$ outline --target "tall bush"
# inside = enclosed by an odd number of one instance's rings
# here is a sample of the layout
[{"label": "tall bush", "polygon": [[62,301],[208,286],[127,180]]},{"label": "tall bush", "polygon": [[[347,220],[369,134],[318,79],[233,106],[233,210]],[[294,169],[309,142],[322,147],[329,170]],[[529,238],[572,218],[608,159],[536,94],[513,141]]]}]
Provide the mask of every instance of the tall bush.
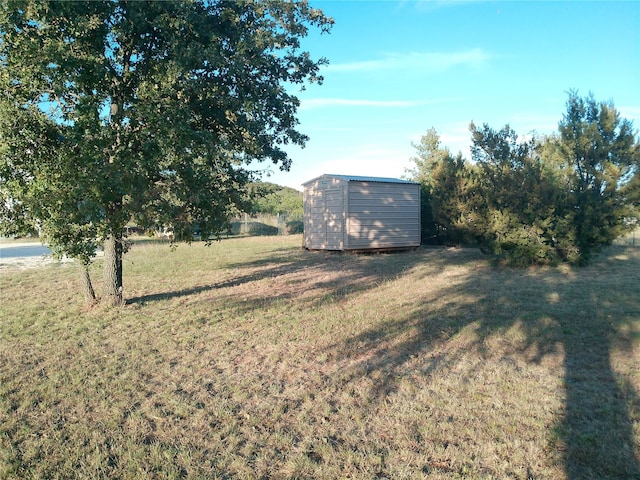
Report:
[{"label": "tall bush", "polygon": [[413,158],[416,167],[408,172],[423,185],[427,225],[438,243],[479,244],[484,251],[500,256],[508,263],[518,265],[569,263],[578,264],[587,262],[595,251],[627,232],[640,219],[640,144],[630,121],[621,118],[611,102],[596,102],[592,96],[581,98],[571,91],[567,103],[567,111],[559,125],[559,135],[523,140],[508,125],[497,131],[485,124],[481,127],[471,124],[472,144],[472,162],[466,162],[460,154],[455,157],[442,147],[436,131],[432,128],[415,147],[419,154]]}]

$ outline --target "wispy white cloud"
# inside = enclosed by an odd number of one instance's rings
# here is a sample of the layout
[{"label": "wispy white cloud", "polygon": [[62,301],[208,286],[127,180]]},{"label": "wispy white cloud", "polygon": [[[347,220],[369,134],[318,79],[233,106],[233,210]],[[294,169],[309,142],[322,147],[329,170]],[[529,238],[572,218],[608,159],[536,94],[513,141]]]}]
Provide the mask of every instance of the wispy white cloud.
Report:
[{"label": "wispy white cloud", "polygon": [[446,8],[466,5],[471,4],[483,3],[490,0],[403,0],[400,4],[401,7],[407,6],[411,6],[420,12],[426,13],[443,8]]},{"label": "wispy white cloud", "polygon": [[365,107],[388,108],[409,108],[442,103],[454,100],[446,98],[441,99],[421,100],[383,100],[361,99],[333,98],[315,98],[311,99],[302,99],[300,110],[327,107],[343,106],[348,107]]},{"label": "wispy white cloud", "polygon": [[444,71],[454,67],[464,65],[478,68],[487,63],[493,56],[479,48],[456,52],[425,52],[391,53],[386,54],[380,59],[338,64],[331,64],[326,67],[326,72],[366,72],[386,70],[424,70],[436,72]]},{"label": "wispy white cloud", "polygon": [[636,106],[622,105],[624,106],[616,107],[619,112],[623,118],[633,121],[636,128],[639,128],[640,126],[638,123],[640,122],[640,107]]}]

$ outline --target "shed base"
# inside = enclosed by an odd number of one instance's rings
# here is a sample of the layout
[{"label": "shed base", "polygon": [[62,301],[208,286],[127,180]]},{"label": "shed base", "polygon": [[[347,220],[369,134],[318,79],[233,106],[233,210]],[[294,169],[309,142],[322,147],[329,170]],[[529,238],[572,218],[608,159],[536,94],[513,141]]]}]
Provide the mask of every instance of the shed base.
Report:
[{"label": "shed base", "polygon": [[387,247],[372,248],[350,249],[325,249],[311,248],[304,246],[303,248],[308,251],[313,252],[333,252],[340,253],[363,254],[388,253],[399,252],[414,251],[420,249],[420,246]]}]

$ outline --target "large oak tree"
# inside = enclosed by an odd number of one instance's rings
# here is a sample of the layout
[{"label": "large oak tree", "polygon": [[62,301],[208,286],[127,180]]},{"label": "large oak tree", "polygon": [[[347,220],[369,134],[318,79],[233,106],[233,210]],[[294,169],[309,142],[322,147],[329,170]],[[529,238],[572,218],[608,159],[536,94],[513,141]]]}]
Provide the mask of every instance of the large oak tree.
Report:
[{"label": "large oak tree", "polygon": [[40,0],[2,1],[0,15],[0,227],[5,234],[20,234],[37,224],[55,252],[77,258],[84,264],[85,293],[90,301],[94,296],[87,267],[100,243],[104,246],[105,301],[114,305],[122,302],[122,258],[125,248],[123,229],[132,219],[142,226],[169,225],[187,238],[195,221],[204,237],[213,238],[222,231],[232,210],[242,203],[245,184],[252,178],[248,163],[267,160],[286,170],[291,162],[283,148],[288,143],[303,145],[308,138],[297,130],[296,112],[300,102],[291,92],[294,86],[323,80],[317,73],[326,59],[313,60],[299,45],[311,26],[327,32],[333,21],[306,3],[282,0],[246,1],[195,0],[158,2],[124,1],[46,2]]}]

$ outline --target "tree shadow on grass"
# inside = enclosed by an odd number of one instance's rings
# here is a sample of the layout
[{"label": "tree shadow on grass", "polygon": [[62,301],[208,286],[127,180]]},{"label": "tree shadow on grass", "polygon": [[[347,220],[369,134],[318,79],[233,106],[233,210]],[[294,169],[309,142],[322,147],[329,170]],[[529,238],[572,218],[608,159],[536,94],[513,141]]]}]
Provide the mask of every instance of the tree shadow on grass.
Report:
[{"label": "tree shadow on grass", "polygon": [[[485,262],[478,254],[439,255],[439,250],[363,256],[303,252],[297,249],[276,252],[258,260],[225,266],[243,273],[223,281],[180,290],[131,298],[128,303],[143,303],[190,296],[216,291],[215,297],[229,303],[240,312],[259,311],[270,303],[289,299],[301,308],[312,309],[384,286],[386,282],[405,275],[416,275],[416,281],[428,282],[444,272],[447,281],[429,298],[417,296],[412,304],[396,310],[393,315],[377,322],[375,327],[335,343],[327,353],[338,362],[348,366],[340,375],[341,382],[349,382],[366,375],[372,382],[371,402],[381,401],[398,389],[400,380],[412,367],[415,357],[427,358],[426,366],[418,374],[429,376],[452,369],[469,350],[481,356],[487,354],[487,344],[517,326],[525,335],[519,347],[530,363],[541,363],[548,355],[563,355],[565,400],[564,415],[553,428],[558,441],[553,447],[558,449],[568,478],[640,478],[640,465],[633,425],[640,407],[640,399],[633,386],[614,370],[611,357],[614,352],[633,352],[632,340],[620,333],[627,329],[633,330],[640,319],[640,298],[629,293],[629,286],[639,283],[640,257],[632,252],[624,258],[624,249],[610,249],[591,267],[573,270],[554,269],[532,270],[482,268],[469,272],[472,262]],[[442,344],[450,341],[472,326],[474,338],[466,350],[439,350]],[[459,266],[468,269],[456,278],[446,277]]]},{"label": "tree shadow on grass", "polygon": [[294,297],[308,291],[315,291],[305,303],[305,307],[312,308],[321,304],[328,296],[337,301],[346,296],[372,288],[387,280],[398,276],[423,260],[418,252],[411,251],[376,254],[351,254],[339,252],[308,252],[297,249],[276,249],[264,257],[256,260],[225,265],[225,269],[249,273],[237,275],[223,281],[205,284],[182,289],[137,296],[127,299],[126,304],[142,304],[198,295],[202,293],[237,287],[250,288],[261,280],[274,279],[287,276],[300,283],[303,291],[290,288],[281,290],[255,291],[257,298],[243,300],[244,310],[257,309],[263,307],[265,303]]},{"label": "tree shadow on grass", "polygon": [[194,296],[204,292],[206,292],[239,286],[271,277],[282,275],[286,273],[296,266],[289,262],[278,266],[266,269],[251,274],[238,276],[222,282],[208,284],[195,286],[183,289],[137,296],[127,299],[126,304],[142,304],[159,301],[169,300],[177,298]]},{"label": "tree shadow on grass", "polygon": [[[440,292],[452,301],[440,301],[435,308],[431,299],[416,298],[415,308],[378,323],[376,327],[332,346],[331,354],[351,367],[344,377],[353,382],[364,375],[375,382],[370,392],[372,402],[380,401],[399,388],[399,382],[415,357],[429,358],[421,374],[430,375],[453,368],[465,353],[452,349],[442,353],[438,349],[468,327],[474,327],[474,337],[469,348],[482,356],[486,353],[486,344],[504,335],[515,325],[524,332],[524,338],[519,347],[531,363],[539,363],[552,354],[563,354],[565,401],[564,415],[551,433],[559,440],[552,447],[558,448],[568,479],[640,479],[639,444],[634,435],[634,422],[639,422],[640,398],[631,383],[615,372],[612,363],[613,350],[630,355],[633,351],[633,333],[626,335],[624,331],[633,330],[640,322],[640,297],[631,293],[634,285],[640,284],[640,257],[637,252],[626,256],[619,248],[609,250],[590,267],[563,272],[559,269],[542,270],[482,269],[470,274],[467,279]],[[527,474],[534,478],[534,471]],[[426,277],[420,281],[431,281]]]}]

